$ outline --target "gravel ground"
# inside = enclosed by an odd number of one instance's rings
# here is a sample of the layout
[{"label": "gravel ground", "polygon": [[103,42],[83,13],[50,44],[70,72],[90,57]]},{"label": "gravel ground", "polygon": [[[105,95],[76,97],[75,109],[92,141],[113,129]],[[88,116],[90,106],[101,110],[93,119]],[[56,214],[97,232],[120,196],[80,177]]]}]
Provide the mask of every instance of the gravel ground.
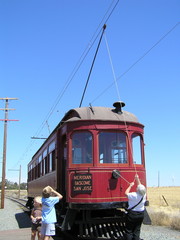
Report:
[{"label": "gravel ground", "polygon": [[0,209],[0,231],[7,230],[17,229],[22,228],[27,228],[31,226],[31,224],[29,216],[25,213],[23,211],[20,206],[16,203],[8,199],[5,199],[4,208],[5,209]]},{"label": "gravel ground", "polygon": [[[25,228],[31,227],[31,223],[29,217],[26,213],[24,213],[20,206],[8,199],[5,199],[5,207],[4,209],[0,209],[0,231],[7,230]],[[176,231],[168,228],[166,227],[143,225],[141,231],[141,238],[145,240],[180,240],[180,231]]]},{"label": "gravel ground", "polygon": [[141,238],[145,240],[178,240],[178,239],[180,240],[180,231],[176,231],[171,229],[167,227],[157,226],[146,225],[142,225],[141,234]]}]

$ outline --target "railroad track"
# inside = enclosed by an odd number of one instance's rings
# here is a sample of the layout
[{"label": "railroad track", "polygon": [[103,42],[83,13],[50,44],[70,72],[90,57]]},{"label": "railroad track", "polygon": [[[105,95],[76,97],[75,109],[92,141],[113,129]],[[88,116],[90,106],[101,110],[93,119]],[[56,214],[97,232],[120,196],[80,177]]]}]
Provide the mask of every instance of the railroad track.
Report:
[{"label": "railroad track", "polygon": [[26,207],[27,199],[22,199],[11,197],[7,196],[9,197],[6,197],[6,198],[19,204],[23,210],[25,212],[30,213],[30,209]]},{"label": "railroad track", "polygon": [[[75,236],[73,232],[69,233],[70,232],[59,232],[55,238],[57,240],[94,240],[101,239],[108,240],[117,239],[121,240],[125,238],[123,236],[124,228],[123,223],[117,222],[106,223],[100,224],[84,224],[82,221],[81,226],[80,234],[77,236]],[[30,213],[30,209],[26,207],[27,199],[20,199],[12,197],[5,197],[8,199],[15,202],[20,205],[24,212],[27,212],[29,215]]]}]

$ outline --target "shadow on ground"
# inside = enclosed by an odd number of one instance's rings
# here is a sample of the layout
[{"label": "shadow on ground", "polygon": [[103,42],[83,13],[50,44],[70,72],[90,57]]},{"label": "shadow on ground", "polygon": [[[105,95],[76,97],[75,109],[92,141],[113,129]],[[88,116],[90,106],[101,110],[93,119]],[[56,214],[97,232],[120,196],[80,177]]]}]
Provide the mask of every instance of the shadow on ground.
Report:
[{"label": "shadow on ground", "polygon": [[17,221],[19,228],[27,228],[31,227],[31,222],[30,218],[28,214],[24,212],[20,213],[15,214],[15,217]]}]

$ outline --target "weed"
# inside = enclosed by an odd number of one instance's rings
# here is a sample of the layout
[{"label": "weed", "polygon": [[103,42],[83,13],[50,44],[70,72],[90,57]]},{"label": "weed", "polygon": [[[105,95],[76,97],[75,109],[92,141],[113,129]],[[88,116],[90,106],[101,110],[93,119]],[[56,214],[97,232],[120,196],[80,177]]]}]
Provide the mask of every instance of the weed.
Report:
[{"label": "weed", "polygon": [[150,203],[150,205],[147,209],[153,225],[166,226],[171,227],[171,228],[176,230],[180,230],[180,187],[155,187],[153,188],[148,188],[148,199]]}]

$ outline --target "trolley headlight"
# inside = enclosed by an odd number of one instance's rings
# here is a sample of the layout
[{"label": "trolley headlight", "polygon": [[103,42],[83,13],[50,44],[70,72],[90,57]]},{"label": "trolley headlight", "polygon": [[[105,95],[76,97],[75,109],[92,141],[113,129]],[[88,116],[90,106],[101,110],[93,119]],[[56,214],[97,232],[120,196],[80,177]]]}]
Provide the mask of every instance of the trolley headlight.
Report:
[{"label": "trolley headlight", "polygon": [[112,174],[113,178],[117,179],[118,178],[120,177],[120,171],[115,169],[115,170],[112,171]]}]

